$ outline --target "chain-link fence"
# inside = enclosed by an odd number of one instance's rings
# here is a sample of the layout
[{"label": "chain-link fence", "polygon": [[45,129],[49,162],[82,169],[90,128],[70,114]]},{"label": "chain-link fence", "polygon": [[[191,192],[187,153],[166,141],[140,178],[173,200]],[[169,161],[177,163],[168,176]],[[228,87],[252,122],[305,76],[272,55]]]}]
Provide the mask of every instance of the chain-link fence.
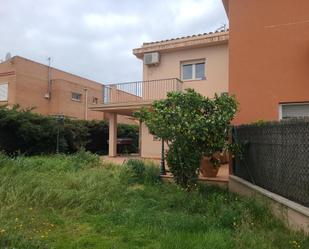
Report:
[{"label": "chain-link fence", "polygon": [[241,156],[236,156],[233,168],[234,175],[242,178],[270,191],[306,206],[309,207],[309,119],[303,120],[292,120],[280,122],[263,123],[251,125],[238,126],[233,129],[233,136],[234,142],[242,145],[243,152]]}]

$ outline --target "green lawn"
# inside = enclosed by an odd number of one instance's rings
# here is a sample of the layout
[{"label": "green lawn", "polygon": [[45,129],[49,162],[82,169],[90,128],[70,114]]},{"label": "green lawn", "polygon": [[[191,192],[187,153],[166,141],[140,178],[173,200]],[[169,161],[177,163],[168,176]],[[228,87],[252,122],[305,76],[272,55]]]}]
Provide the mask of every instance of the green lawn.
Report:
[{"label": "green lawn", "polygon": [[19,157],[13,160],[0,154],[0,248],[15,248],[19,249],[30,248],[61,248],[66,249],[107,248],[123,249],[121,248],[184,249],[224,249],[235,248],[239,249],[302,248],[309,248],[309,239],[300,234],[289,231],[277,220],[272,217],[267,208],[250,199],[243,198],[215,188],[203,187],[193,192],[186,192],[173,185],[163,184],[158,181],[158,170],[149,164],[145,170],[138,169],[134,171],[125,166],[101,165],[97,157],[82,152],[72,156],[63,156]]}]

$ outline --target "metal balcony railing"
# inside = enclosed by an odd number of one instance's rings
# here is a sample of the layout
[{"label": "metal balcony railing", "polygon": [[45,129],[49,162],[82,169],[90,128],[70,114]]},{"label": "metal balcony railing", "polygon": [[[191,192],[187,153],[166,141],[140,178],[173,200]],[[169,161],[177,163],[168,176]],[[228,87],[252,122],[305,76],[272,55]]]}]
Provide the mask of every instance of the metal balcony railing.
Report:
[{"label": "metal balcony railing", "polygon": [[147,102],[149,101],[163,99],[167,97],[167,93],[173,91],[182,91],[182,81],[176,78],[172,78],[166,79],[144,81],[130,82],[126,83],[110,84],[103,86],[104,100],[104,104],[128,103],[137,102]]}]

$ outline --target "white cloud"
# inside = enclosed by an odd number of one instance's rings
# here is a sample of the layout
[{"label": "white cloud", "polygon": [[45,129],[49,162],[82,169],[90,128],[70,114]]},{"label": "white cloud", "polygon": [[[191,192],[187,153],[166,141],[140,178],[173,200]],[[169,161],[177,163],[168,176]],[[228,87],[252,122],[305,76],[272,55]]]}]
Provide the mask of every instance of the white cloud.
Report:
[{"label": "white cloud", "polygon": [[108,28],[108,29],[135,25],[140,21],[138,16],[125,14],[116,14],[112,13],[102,14],[90,13],[92,14],[86,14],[82,17],[85,23],[89,28],[94,29]]},{"label": "white cloud", "polygon": [[5,54],[9,51],[14,55],[19,55],[43,63],[47,62],[47,57],[52,57],[54,66],[69,72],[102,82],[119,82],[140,80],[142,76],[142,68],[141,61],[132,54],[132,49],[141,46],[145,42],[160,40],[212,31],[227,21],[221,0],[119,0],[115,1],[107,0],[39,0],[0,0],[1,4],[0,13],[0,59],[4,58]]},{"label": "white cloud", "polygon": [[181,0],[178,5],[174,5],[174,6],[173,10],[176,15],[176,19],[175,20],[177,24],[186,24],[191,21],[202,17],[203,15],[206,16],[216,9],[216,5],[214,1],[193,0]]},{"label": "white cloud", "polygon": [[24,34],[25,38],[30,40],[37,39],[40,35],[40,31],[36,29],[32,28],[27,30],[26,30]]}]

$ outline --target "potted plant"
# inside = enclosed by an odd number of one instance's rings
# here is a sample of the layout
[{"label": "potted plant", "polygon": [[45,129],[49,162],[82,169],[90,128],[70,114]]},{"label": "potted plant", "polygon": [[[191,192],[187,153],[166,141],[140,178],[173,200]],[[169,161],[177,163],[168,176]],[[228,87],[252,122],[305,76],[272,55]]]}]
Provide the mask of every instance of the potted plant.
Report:
[{"label": "potted plant", "polygon": [[210,156],[207,156],[203,157],[200,163],[200,167],[199,169],[202,176],[207,177],[216,177],[218,173],[220,166],[224,164],[228,163],[228,152],[227,150],[223,150],[222,152],[219,151]]},{"label": "potted plant", "polygon": [[220,165],[221,165],[221,159],[220,161],[221,153],[219,152],[217,152],[210,156],[206,156],[201,159],[200,166],[199,170],[202,176],[207,177],[216,177],[218,173]]}]

